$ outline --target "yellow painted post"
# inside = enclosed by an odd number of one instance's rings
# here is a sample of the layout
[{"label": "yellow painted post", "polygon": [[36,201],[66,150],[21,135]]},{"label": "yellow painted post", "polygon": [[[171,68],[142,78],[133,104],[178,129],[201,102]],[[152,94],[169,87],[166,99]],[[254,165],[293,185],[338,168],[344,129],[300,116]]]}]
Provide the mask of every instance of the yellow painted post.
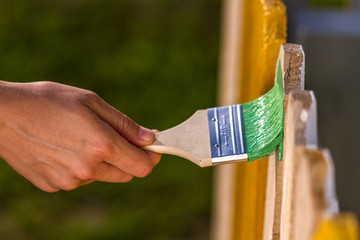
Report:
[{"label": "yellow painted post", "polygon": [[265,93],[273,86],[274,80],[276,61],[278,56],[281,43],[286,43],[286,9],[281,0],[245,0],[243,14],[243,38],[241,50],[241,67],[242,71],[240,77],[240,102],[246,102],[251,101]]},{"label": "yellow painted post", "polygon": [[352,214],[348,213],[344,213],[339,216],[334,217],[326,219],[322,219],[320,226],[313,240],[359,240],[358,223],[356,217]]},{"label": "yellow painted post", "polygon": [[[281,0],[224,0],[223,15],[223,27],[221,67],[219,78],[219,105],[227,105],[247,102],[257,98],[273,87],[276,63],[281,43],[286,42],[286,10]],[[264,158],[250,163],[227,165],[217,167],[215,173],[213,224],[212,231],[212,240],[235,240],[239,239],[250,240],[262,240],[268,163],[268,159]]]},{"label": "yellow painted post", "polygon": [[[239,82],[239,103],[247,102],[257,98],[266,92],[273,86],[274,82],[275,67],[281,43],[286,42],[286,8],[280,0],[245,0],[243,12],[243,26],[240,68],[241,70]],[[250,163],[237,164],[235,167],[234,186],[234,209],[233,232],[232,239],[251,240],[255,240],[262,239],[267,175],[268,165],[268,158],[263,158]]]}]

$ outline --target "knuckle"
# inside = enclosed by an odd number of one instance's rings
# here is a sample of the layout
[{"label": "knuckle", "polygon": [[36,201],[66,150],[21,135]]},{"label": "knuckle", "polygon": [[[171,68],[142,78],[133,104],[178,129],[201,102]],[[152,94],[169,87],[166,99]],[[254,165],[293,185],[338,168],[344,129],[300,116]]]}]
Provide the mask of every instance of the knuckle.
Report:
[{"label": "knuckle", "polygon": [[92,180],[95,178],[95,169],[90,167],[84,166],[81,167],[77,169],[75,169],[73,174],[75,178],[83,181]]},{"label": "knuckle", "polygon": [[109,158],[112,154],[114,150],[114,147],[112,143],[108,140],[101,140],[104,138],[98,137],[97,140],[93,141],[91,142],[93,143],[88,144],[89,149],[88,150],[89,153],[92,158],[103,160]]},{"label": "knuckle", "polygon": [[162,155],[154,152],[147,152],[148,155],[151,160],[151,163],[152,161],[154,167],[160,162]]},{"label": "knuckle", "polygon": [[97,103],[100,99],[100,98],[97,94],[93,92],[88,90],[84,90],[84,92],[81,97],[83,101],[86,105],[91,106],[95,104],[93,103]]},{"label": "knuckle", "polygon": [[72,182],[65,182],[60,185],[60,187],[62,190],[69,191],[76,189],[79,185],[79,184],[74,181]]},{"label": "knuckle", "polygon": [[131,127],[131,120],[126,116],[122,114],[119,114],[118,117],[117,125],[117,129],[119,129],[122,133],[126,133],[130,131]]},{"label": "knuckle", "polygon": [[37,87],[37,91],[39,91],[43,96],[48,97],[51,95],[54,95],[54,91],[53,91],[56,87],[55,83],[48,81],[40,81],[35,83]]},{"label": "knuckle", "polygon": [[53,86],[56,84],[50,81],[40,81],[36,83],[39,88],[43,90],[46,90],[53,87]]},{"label": "knuckle", "polygon": [[53,188],[56,188],[61,190],[70,191],[76,189],[79,185],[80,181],[76,179],[72,176],[71,175],[65,176],[58,175],[57,177],[53,179]]}]

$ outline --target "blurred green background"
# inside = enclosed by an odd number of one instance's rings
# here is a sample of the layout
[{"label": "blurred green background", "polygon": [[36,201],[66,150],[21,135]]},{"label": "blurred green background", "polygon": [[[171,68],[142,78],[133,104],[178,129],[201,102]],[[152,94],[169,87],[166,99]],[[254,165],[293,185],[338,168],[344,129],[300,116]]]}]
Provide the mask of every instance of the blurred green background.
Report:
[{"label": "blurred green background", "polygon": [[[216,81],[218,56],[220,0],[20,0],[0,0],[0,79],[19,82],[26,81],[53,81],[89,89],[96,92],[108,102],[144,126],[161,130],[174,126],[187,118],[197,109],[215,106]],[[123,184],[94,183],[72,191],[52,194],[41,192],[16,173],[3,160],[0,165],[0,239],[53,240],[130,239],[198,239],[209,239],[211,198],[211,168],[203,169],[181,158],[165,156],[149,177]]]}]

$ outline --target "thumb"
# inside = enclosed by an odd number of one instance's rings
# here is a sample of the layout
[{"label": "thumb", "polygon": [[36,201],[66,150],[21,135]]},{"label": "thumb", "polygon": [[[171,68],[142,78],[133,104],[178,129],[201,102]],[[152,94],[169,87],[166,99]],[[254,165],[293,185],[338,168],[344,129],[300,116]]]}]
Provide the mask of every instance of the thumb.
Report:
[{"label": "thumb", "polygon": [[119,112],[118,113],[117,119],[117,123],[115,127],[115,130],[122,136],[130,142],[135,145],[140,146],[145,146],[151,144],[155,139],[155,133],[151,130],[141,126],[136,123],[131,119],[125,115]]},{"label": "thumb", "polygon": [[113,107],[97,96],[95,101],[93,101],[87,104],[101,119],[107,123],[117,132],[128,141],[133,144],[140,147],[146,146],[152,143],[155,139],[155,133],[151,130],[143,127],[134,122],[134,121],[122,113],[117,110]]}]

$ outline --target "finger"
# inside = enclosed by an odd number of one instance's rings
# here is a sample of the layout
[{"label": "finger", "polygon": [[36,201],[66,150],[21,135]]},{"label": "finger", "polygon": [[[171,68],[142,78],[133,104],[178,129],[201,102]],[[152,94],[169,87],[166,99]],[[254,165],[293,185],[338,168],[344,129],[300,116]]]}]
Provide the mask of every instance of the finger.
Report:
[{"label": "finger", "polygon": [[59,189],[69,191],[73,190],[79,187],[82,181],[76,178],[66,169],[54,167],[49,164],[46,163],[36,164],[36,172],[41,173],[41,175],[50,186],[56,189]]},{"label": "finger", "polygon": [[21,175],[39,189],[43,191],[51,193],[59,191],[61,189],[51,184],[50,184],[48,180],[35,171],[29,166],[27,166],[21,163],[23,162],[19,159],[18,158],[16,162],[17,164],[8,163],[15,171]]},{"label": "finger", "polygon": [[131,175],[138,177],[144,177],[148,175],[152,170],[154,166],[154,161],[155,157],[147,152],[133,145],[122,138],[118,138],[115,144],[115,150],[113,155],[109,158],[104,161]]},{"label": "finger", "polygon": [[[149,174],[154,166],[152,160],[154,157],[142,149],[132,144],[120,135],[110,126],[97,117],[97,122],[98,129],[96,130],[102,134],[92,134],[92,136],[88,138],[89,142],[87,149],[85,158],[92,159],[93,162],[101,163],[103,161],[133,176],[140,177],[144,177]],[[83,180],[93,179],[93,176],[88,178]]]},{"label": "finger", "polygon": [[[51,193],[60,191],[61,189],[58,187],[52,184],[45,178],[39,174],[35,172],[31,171],[25,173],[21,173],[22,176],[29,181],[36,187],[43,191]],[[16,169],[13,169],[18,172],[20,172]]]},{"label": "finger", "polygon": [[140,146],[145,146],[151,144],[155,140],[155,136],[154,132],[149,129],[142,127],[136,123],[131,119],[108,104],[100,98],[88,106],[102,119],[107,123],[128,141],[135,145]]},{"label": "finger", "polygon": [[162,155],[161,154],[150,151],[145,150],[146,153],[151,160],[152,163],[154,167],[159,163]]},{"label": "finger", "polygon": [[51,186],[46,180],[39,178],[38,178],[31,180],[28,178],[24,176],[25,178],[31,182],[34,186],[43,191],[50,193],[53,193],[62,190],[56,187]]},{"label": "finger", "polygon": [[79,186],[82,186],[95,182],[95,180],[82,180],[81,182],[80,180]]},{"label": "finger", "polygon": [[105,162],[102,162],[97,168],[97,170],[95,176],[95,180],[97,181],[108,182],[117,183],[121,183],[128,182],[132,180],[133,176]]},{"label": "finger", "polygon": [[[162,154],[158,153],[157,153],[150,151],[145,150],[149,156],[152,160],[153,166],[156,166],[159,162],[161,158]],[[155,129],[152,129],[152,130],[155,134],[160,132],[158,131],[160,130]]]}]

